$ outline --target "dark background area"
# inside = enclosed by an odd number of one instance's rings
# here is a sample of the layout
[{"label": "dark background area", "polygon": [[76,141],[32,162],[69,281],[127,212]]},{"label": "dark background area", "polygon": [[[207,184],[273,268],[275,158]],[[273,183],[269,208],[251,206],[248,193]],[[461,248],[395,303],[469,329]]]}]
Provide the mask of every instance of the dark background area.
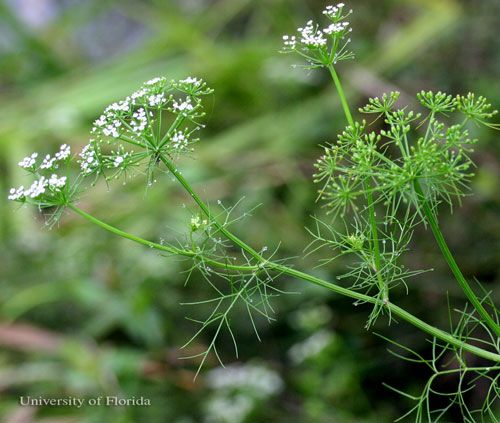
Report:
[{"label": "dark background area", "polygon": [[[0,417],[5,422],[225,422],[390,422],[409,408],[410,402],[383,387],[382,382],[416,393],[430,376],[423,366],[408,364],[386,353],[387,343],[363,328],[370,308],[352,306],[352,301],[298,281],[279,279],[283,289],[299,293],[275,299],[276,322],[257,321],[261,342],[257,341],[244,310],[232,320],[240,344],[240,357],[236,361],[230,339],[219,349],[228,366],[221,370],[213,356],[195,382],[196,360],[182,360],[180,348],[196,329],[185,317],[191,312],[178,303],[203,298],[209,289],[199,276],[184,285],[186,262],[167,258],[105,232],[68,212],[52,230],[43,226],[44,218],[37,210],[7,204],[8,187],[23,184],[24,173],[15,164],[31,151],[52,152],[60,143],[70,143],[75,153],[87,142],[90,125],[106,105],[129,94],[144,81],[159,75],[177,79],[190,75],[203,77],[215,90],[194,160],[184,159],[179,166],[205,200],[214,203],[218,200],[229,206],[244,198],[238,208],[241,213],[260,204],[250,217],[239,223],[234,230],[256,248],[280,246],[278,257],[291,257],[295,267],[331,278],[343,271],[339,263],[316,269],[318,255],[301,257],[311,239],[304,227],[312,224],[311,215],[323,213],[310,177],[322,143],[333,141],[345,120],[327,73],[291,67],[299,58],[278,54],[282,34],[291,33],[311,17],[319,18],[326,3],[318,1],[260,0],[119,1],[105,0],[5,0],[0,3],[0,178],[0,322]],[[425,89],[486,95],[497,108],[499,104],[500,39],[498,35],[500,4],[497,0],[464,1],[459,0],[349,1],[354,11],[351,21],[356,60],[338,66],[352,106],[362,106],[367,97],[391,90],[401,91],[404,103],[415,106],[415,92]],[[480,139],[475,156],[478,166],[469,197],[450,214],[446,207],[439,211],[443,230],[467,278],[479,280],[498,297],[498,267],[500,251],[498,132],[477,127],[474,135]],[[143,179],[91,190],[79,204],[104,221],[152,240],[171,239],[173,231],[185,229],[194,207],[167,175],[146,192]],[[411,280],[408,296],[401,290],[396,296],[397,303],[432,324],[447,328],[447,291],[453,308],[463,306],[463,295],[440,256],[429,231],[418,230],[407,259],[410,267],[435,270]],[[19,395],[92,398],[101,394],[151,398],[150,407],[19,408]],[[383,317],[373,330],[427,355],[431,352],[425,335],[405,323],[389,325]],[[204,348],[210,341],[209,334],[190,347],[194,353]],[[480,387],[469,394],[472,402],[482,396]],[[444,380],[443,387],[456,381]]]}]

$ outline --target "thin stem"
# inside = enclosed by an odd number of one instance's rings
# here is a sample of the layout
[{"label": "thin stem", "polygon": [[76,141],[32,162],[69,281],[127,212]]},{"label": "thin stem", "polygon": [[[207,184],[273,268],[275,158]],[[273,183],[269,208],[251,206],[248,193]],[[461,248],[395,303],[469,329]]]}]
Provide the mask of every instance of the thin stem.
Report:
[{"label": "thin stem", "polygon": [[414,188],[427,220],[439,247],[446,261],[457,281],[469,300],[480,315],[497,336],[500,336],[500,327],[487,312],[463,275],[452,254],[446,242],[440,229],[436,218],[426,199],[419,181],[415,179],[414,184]]},{"label": "thin stem", "polygon": [[382,293],[384,303],[387,303],[389,299],[388,287],[382,277],[380,272],[381,268],[381,259],[379,241],[377,225],[372,193],[371,191],[367,191],[367,198],[369,218],[370,225],[372,238],[372,243],[374,252],[375,268],[379,289]]},{"label": "thin stem", "polygon": [[263,263],[267,262],[267,260],[261,256],[258,252],[233,234],[222,225],[214,219],[208,207],[194,191],[182,175],[173,164],[173,163],[161,154],[159,157],[168,169],[180,183],[198,205],[203,212],[220,232],[235,244],[248,253],[258,262]]},{"label": "thin stem", "polygon": [[[392,303],[385,304],[379,299],[337,285],[322,279],[277,263],[271,262],[259,256],[267,269],[299,279],[310,282],[316,285],[321,286],[331,291],[359,301],[387,307],[393,315],[397,316],[423,331],[436,338],[446,342],[453,346],[483,358],[500,363],[500,355],[469,344],[458,339],[446,332],[432,326]],[[68,204],[69,208],[92,223],[114,234],[154,249],[167,252],[171,254],[195,258],[199,256],[196,252],[178,249],[170,246],[161,245],[144,239],[121,230],[100,220],[89,214],[72,204]],[[262,269],[262,266],[245,266],[233,265],[204,258],[203,262],[215,267],[232,270],[255,273],[257,271]],[[237,239],[242,245],[244,243],[231,233],[232,238]]]},{"label": "thin stem", "polygon": [[[314,283],[327,288],[336,293],[362,301],[387,307],[391,313],[400,317],[422,330],[444,341],[472,352],[470,348],[477,349],[477,347],[472,346],[454,338],[453,336],[430,325],[424,322],[402,309],[389,302],[381,301],[376,298],[339,286],[307,274],[269,261],[263,257],[255,250],[215,220],[212,215],[208,207],[194,191],[188,182],[169,160],[162,156],[159,157],[194,200],[206,216],[216,227],[223,234],[236,245],[248,253],[267,268]],[[500,356],[480,349],[483,358],[485,352],[491,358],[495,356],[495,360],[499,360]]]},{"label": "thin stem", "polygon": [[[500,336],[500,327],[493,319],[485,309],[463,275],[450,250],[439,227],[438,222],[431,208],[428,203],[419,181],[415,179],[414,187],[421,206],[423,208],[426,220],[430,227],[446,262],[449,266],[457,281],[463,290],[469,300],[480,315],[497,336]],[[432,110],[424,140],[428,141],[432,124],[435,118],[435,112]],[[467,117],[460,126],[463,127],[467,121]]]},{"label": "thin stem", "polygon": [[355,124],[345,95],[343,89],[342,85],[333,65],[329,65],[327,70],[329,70],[333,80],[338,94],[341,102],[342,107],[348,123],[351,127]]},{"label": "thin stem", "polygon": [[[380,273],[381,265],[381,257],[380,252],[378,232],[375,214],[373,197],[372,192],[368,190],[366,196],[368,207],[369,219],[371,231],[371,235],[375,259],[375,270],[380,291],[382,292],[384,303],[388,302],[388,288]],[[328,67],[340,99],[343,110],[348,123],[350,126],[354,126],[354,122],[342,85],[333,65],[329,65]],[[364,190],[367,190],[365,186]]]},{"label": "thin stem", "polygon": [[[180,126],[185,118],[185,116],[181,114],[178,114],[176,118],[172,125],[171,125],[167,131],[158,143],[158,150],[160,149],[168,142],[169,138],[174,131]],[[160,138],[160,133],[159,136]]]},{"label": "thin stem", "polygon": [[[176,255],[192,258],[200,257],[200,252],[180,249],[170,246],[159,244],[142,238],[119,229],[98,219],[72,204],[66,205],[72,210],[92,223],[116,235],[154,249]],[[232,264],[221,262],[207,258],[203,258],[203,263],[216,267],[223,268],[228,270],[250,272],[254,272],[260,270],[259,266],[232,265]]]}]

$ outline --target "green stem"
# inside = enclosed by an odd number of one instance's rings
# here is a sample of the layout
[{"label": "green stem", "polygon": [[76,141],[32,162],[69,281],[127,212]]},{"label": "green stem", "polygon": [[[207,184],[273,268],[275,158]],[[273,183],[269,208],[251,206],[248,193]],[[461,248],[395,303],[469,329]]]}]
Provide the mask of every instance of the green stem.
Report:
[{"label": "green stem", "polygon": [[379,289],[382,292],[382,296],[384,303],[388,303],[389,297],[388,287],[383,279],[380,272],[381,268],[381,259],[377,226],[372,193],[371,191],[367,191],[367,198],[369,218],[371,231],[373,248],[374,252],[375,268]]},{"label": "green stem", "polygon": [[[201,257],[199,252],[179,249],[171,246],[159,244],[139,237],[121,230],[100,220],[89,214],[72,204],[66,205],[72,210],[92,223],[116,235],[148,247],[174,255],[182,256],[192,258]],[[253,272],[260,270],[259,266],[253,266],[235,265],[206,258],[203,258],[203,263],[212,266],[235,271]]]},{"label": "green stem", "polygon": [[484,308],[481,302],[476,295],[463,275],[454,258],[446,242],[440,229],[436,218],[426,199],[419,181],[415,179],[414,184],[414,188],[429,225],[440,249],[453,274],[467,297],[479,314],[493,331],[494,331],[497,336],[500,336],[500,327]]},{"label": "green stem", "polygon": [[[369,219],[371,231],[371,236],[374,249],[375,269],[377,276],[377,281],[385,303],[388,301],[388,288],[380,273],[381,265],[381,258],[377,225],[375,215],[374,204],[372,192],[368,190],[366,196],[368,207]],[[328,67],[337,91],[346,118],[349,125],[353,126],[354,122],[342,85],[333,65],[329,65]]]},{"label": "green stem", "polygon": [[260,263],[265,263],[266,261],[257,251],[234,235],[222,225],[214,219],[208,207],[194,191],[182,175],[177,169],[172,162],[162,155],[159,157],[168,169],[174,176],[189,194],[207,217],[222,234],[249,254]]},{"label": "green stem", "polygon": [[[415,179],[414,184],[414,188],[425,215],[426,220],[431,229],[444,258],[460,286],[475,309],[497,336],[500,336],[500,326],[496,323],[485,309],[463,275],[450,250],[439,227],[438,222],[426,198],[419,181]],[[428,125],[424,140],[427,141],[429,138],[430,132],[435,116],[434,110],[430,116]],[[462,124],[462,127],[467,121],[467,117]]]},{"label": "green stem", "polygon": [[337,92],[339,96],[342,107],[348,123],[351,127],[355,124],[345,95],[343,89],[342,85],[333,65],[329,65],[327,70],[329,70],[335,85]]},{"label": "green stem", "polygon": [[[393,315],[397,316],[423,331],[434,337],[450,344],[457,348],[467,351],[477,356],[496,362],[500,362],[500,355],[469,344],[458,339],[446,332],[432,326],[414,316],[408,312],[392,303],[384,304],[381,300],[337,285],[322,279],[277,263],[270,262],[259,255],[261,261],[267,269],[318,285],[338,294],[352,298],[358,301],[384,306],[388,308]],[[172,254],[195,258],[200,256],[196,252],[180,249],[155,243],[123,231],[96,218],[77,207],[72,204],[68,204],[69,208],[92,223],[114,234],[138,243],[142,245]],[[262,269],[262,265],[256,266],[248,266],[234,265],[205,258],[204,257],[203,262],[212,266],[228,270],[232,270],[253,273]],[[242,244],[247,245],[235,236],[231,234],[231,236],[239,241],[238,245]]]},{"label": "green stem", "polygon": [[172,125],[171,125],[167,131],[158,143],[158,150],[160,150],[169,140],[169,138],[173,133],[182,123],[185,118],[185,116],[181,114],[178,114],[176,118]]}]

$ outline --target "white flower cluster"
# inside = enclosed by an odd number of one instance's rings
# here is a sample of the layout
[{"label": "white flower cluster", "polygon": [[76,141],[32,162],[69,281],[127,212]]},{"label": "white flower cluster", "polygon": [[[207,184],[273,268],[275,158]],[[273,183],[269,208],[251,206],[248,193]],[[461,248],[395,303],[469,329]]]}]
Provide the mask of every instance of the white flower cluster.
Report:
[{"label": "white flower cluster", "polygon": [[234,364],[223,368],[217,368],[209,372],[206,380],[208,387],[215,391],[209,397],[205,408],[207,422],[221,422],[242,423],[261,401],[279,393],[283,388],[283,381],[278,373],[261,365],[253,364],[242,365]]},{"label": "white flower cluster", "polygon": [[85,145],[79,155],[81,159],[78,162],[83,174],[91,174],[94,170],[98,168],[99,164],[99,161],[95,151],[95,140],[91,138],[89,144]]},{"label": "white flower cluster", "polygon": [[298,31],[301,37],[300,42],[304,45],[310,47],[320,47],[326,45],[327,41],[323,34],[321,30],[319,30],[317,25],[315,26],[313,25],[313,21],[309,20],[306,24],[306,26],[302,28],[298,28]]},{"label": "white flower cluster", "polygon": [[113,161],[113,164],[115,168],[120,166],[124,161],[124,156],[119,156],[119,155],[115,157]]},{"label": "white flower cluster", "polygon": [[37,197],[44,193],[45,193],[48,183],[47,179],[43,176],[38,180],[35,180],[32,184],[28,190],[24,191],[23,195],[26,197],[36,198]]},{"label": "white flower cluster", "polygon": [[129,104],[124,101],[120,101],[120,102],[112,104],[105,109],[103,114],[94,122],[94,127],[92,128],[92,132],[97,134],[101,133],[106,136],[111,136],[114,138],[118,138],[120,135],[119,129],[122,125],[122,121],[118,116],[117,112],[122,111],[128,111]]},{"label": "white flower cluster", "polygon": [[190,95],[197,96],[207,95],[212,93],[214,91],[208,87],[206,83],[201,79],[193,77],[187,77],[187,78],[180,80],[177,82],[173,82],[173,86],[179,90],[184,92]]},{"label": "white flower cluster", "polygon": [[334,336],[330,331],[322,330],[315,333],[308,338],[304,341],[300,343],[296,344],[292,346],[288,353],[291,359],[295,364],[299,364],[311,357],[315,356],[328,346],[334,341]]},{"label": "white flower cluster", "polygon": [[334,33],[339,33],[345,31],[347,27],[350,23],[346,21],[343,22],[330,24],[327,28],[323,29],[323,32],[328,35],[330,35]]},{"label": "white flower cluster", "polygon": [[145,109],[141,107],[138,110],[133,113],[131,122],[130,123],[130,127],[131,125],[133,131],[138,135],[139,135],[144,132],[145,129],[148,123],[148,119],[147,118]]},{"label": "white flower cluster", "polygon": [[200,218],[200,216],[195,216],[191,218],[190,222],[191,230],[194,232],[198,230],[203,227],[207,226],[208,225],[208,221],[205,219]]},{"label": "white flower cluster", "polygon": [[42,164],[40,166],[41,169],[52,169],[55,165],[56,167],[56,159],[55,157],[51,157],[48,153],[43,160]]},{"label": "white flower cluster", "polygon": [[63,188],[66,184],[67,178],[66,176],[58,177],[58,175],[54,174],[52,174],[48,181],[48,185],[52,188],[57,189],[59,189]]},{"label": "white flower cluster", "polygon": [[150,86],[155,85],[159,83],[162,83],[166,81],[166,78],[162,77],[156,77],[149,80],[143,85],[145,85]]},{"label": "white flower cluster", "polygon": [[345,5],[344,3],[338,3],[336,6],[330,5],[325,8],[322,13],[328,17],[330,19],[334,20],[338,20],[342,19],[342,12]]},{"label": "white flower cluster", "polygon": [[179,83],[184,84],[191,84],[192,86],[197,88],[201,86],[203,82],[202,80],[194,77],[188,77],[182,80],[179,80]]},{"label": "white flower cluster", "polygon": [[205,423],[243,423],[247,418],[252,410],[256,405],[253,399],[243,394],[239,394],[237,395],[216,395],[210,398],[205,407]]},{"label": "white flower cluster", "polygon": [[31,186],[25,191],[23,185],[18,188],[11,188],[9,193],[8,200],[19,200],[28,197],[34,199],[45,193],[47,188],[54,192],[60,191],[67,183],[67,178],[64,176],[58,177],[55,173],[48,179],[43,176],[33,182]]},{"label": "white flower cluster", "polygon": [[344,3],[339,3],[335,6],[331,5],[326,7],[322,12],[331,22],[328,26],[322,29],[310,19],[305,26],[297,28],[298,36],[290,35],[285,35],[282,37],[283,41],[283,52],[289,52],[294,51],[301,47],[308,51],[320,49],[323,50],[327,48],[328,42],[328,38],[334,39],[343,38],[346,33],[352,30],[348,28],[349,22],[343,20],[353,12],[351,10],[346,13],[343,12],[344,7]]},{"label": "white flower cluster", "polygon": [[110,162],[108,166],[108,167],[117,168],[121,167],[122,166],[127,164],[126,160],[133,152],[134,151],[127,152],[122,148],[119,149],[119,150],[115,152],[113,151],[110,157]]},{"label": "white flower cluster", "polygon": [[34,152],[31,156],[28,156],[26,157],[17,164],[22,168],[27,169],[31,168],[35,165],[36,161],[37,156],[38,158],[38,153]]},{"label": "white flower cluster", "polygon": [[71,152],[70,146],[66,144],[62,144],[64,145],[61,145],[60,149],[55,155],[56,160],[61,161],[66,159],[70,156]]},{"label": "white flower cluster", "polygon": [[251,392],[260,397],[265,397],[273,395],[280,392],[283,387],[283,382],[280,376],[274,371],[260,365],[253,364],[241,365],[234,364],[223,368],[217,368],[212,370],[208,373],[206,381],[207,385],[213,389],[244,389]]},{"label": "white flower cluster", "polygon": [[194,108],[190,97],[186,97],[186,99],[182,101],[178,102],[179,101],[174,101],[173,105],[173,109],[174,111],[182,113],[187,114],[187,112],[192,111]]},{"label": "white flower cluster", "polygon": [[11,188],[9,192],[8,199],[13,201],[22,200],[27,198],[36,199],[49,190],[52,194],[60,191],[67,185],[67,177],[63,176],[59,177],[57,174],[53,174],[49,177],[43,176],[39,176],[39,171],[58,168],[58,162],[65,160],[70,157],[71,153],[70,147],[66,144],[63,144],[54,156],[46,155],[41,164],[37,168],[36,160],[39,153],[34,153],[26,157],[17,164],[22,168],[30,170],[33,173],[38,175],[38,179],[35,180],[27,190],[22,186],[15,188]]},{"label": "white flower cluster", "polygon": [[17,188],[11,188],[9,192],[8,199],[9,200],[15,201],[20,199],[25,196],[24,195],[25,189],[24,191],[24,186],[21,186],[16,189]]},{"label": "white flower cluster", "polygon": [[186,149],[188,146],[189,142],[188,138],[185,134],[185,133],[181,131],[176,131],[171,137],[171,144],[174,149],[179,150]]},{"label": "white flower cluster", "polygon": [[283,39],[284,47],[285,49],[294,50],[296,46],[296,36],[293,36],[285,35],[281,38]]},{"label": "white flower cluster", "polygon": [[162,106],[162,105],[166,103],[167,100],[164,93],[159,93],[161,94],[151,95],[148,98],[148,102],[149,106],[154,107]]},{"label": "white flower cluster", "polygon": [[[135,125],[134,131],[136,135],[141,135],[146,128],[146,124],[142,123],[146,116],[146,112],[145,107],[150,107],[157,108],[162,107],[171,100],[165,96],[165,90],[169,90],[169,85],[165,77],[157,77],[145,82],[141,88],[125,98],[106,107],[103,113],[94,123],[91,133],[97,137],[103,136],[117,138],[129,132],[127,122],[132,117],[136,118],[139,116],[133,116],[137,111],[142,110],[140,114],[141,119],[141,123]],[[149,116],[153,116],[150,112]]]},{"label": "white flower cluster", "polygon": [[[204,115],[201,110],[199,97],[213,92],[202,79],[188,77],[178,81],[169,81],[163,77],[155,77],[146,82],[137,90],[123,100],[114,103],[107,107],[99,118],[95,120],[91,132],[91,138],[89,142],[80,153],[78,162],[84,175],[99,173],[104,169],[119,168],[123,170],[131,164],[137,165],[138,161],[126,160],[125,150],[132,145],[136,145],[151,153],[156,152],[158,148],[173,149],[165,152],[184,151],[193,140],[188,140],[188,128],[184,131],[175,131],[168,135],[162,134],[163,130],[160,114],[166,111],[178,116],[180,121],[176,120],[177,124],[185,117],[197,128],[202,126],[195,121]],[[109,154],[103,148],[104,143],[118,145],[120,151]],[[180,97],[174,96],[175,91],[185,96]],[[141,153],[137,153],[143,157],[148,157]]]},{"label": "white flower cluster", "polygon": [[[47,154],[40,165],[40,169],[52,169],[58,167],[58,162],[62,161],[66,159],[70,156],[71,152],[70,148],[67,144],[63,144],[58,152],[53,157]],[[21,168],[33,170],[36,166],[36,160],[38,156],[36,152],[22,159],[18,164]]]},{"label": "white flower cluster", "polygon": [[[171,112],[187,115],[195,109],[191,96],[204,95],[211,91],[201,79],[189,77],[179,81],[169,81],[164,77],[156,77],[144,83],[141,88],[125,98],[108,106],[103,113],[94,123],[91,132],[98,141],[103,137],[119,138],[124,135],[138,137],[145,135],[148,130],[148,118],[153,119],[153,113],[149,110],[166,109],[172,103]],[[173,95],[166,94],[174,89],[178,89],[190,95],[183,100],[174,100]]]}]

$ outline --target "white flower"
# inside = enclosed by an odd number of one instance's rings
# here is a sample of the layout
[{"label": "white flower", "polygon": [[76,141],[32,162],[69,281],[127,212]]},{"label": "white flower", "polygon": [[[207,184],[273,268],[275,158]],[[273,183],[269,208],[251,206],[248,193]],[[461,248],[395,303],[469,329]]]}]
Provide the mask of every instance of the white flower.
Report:
[{"label": "white flower", "polygon": [[181,131],[176,131],[171,138],[171,144],[173,148],[178,149],[182,149],[187,147],[188,145],[188,139],[185,134]]},{"label": "white flower", "polygon": [[24,191],[24,186],[20,186],[19,188],[11,188],[9,192],[8,199],[9,200],[15,201],[24,197],[25,196]]},{"label": "white flower", "polygon": [[339,23],[334,23],[330,24],[327,28],[323,29],[323,33],[330,35],[334,33],[338,33],[342,32],[347,29],[348,24],[350,23],[346,21]]},{"label": "white flower", "polygon": [[328,18],[333,19],[340,19],[341,17],[342,10],[346,4],[342,3],[338,3],[336,6],[330,5],[326,7],[323,11],[323,14],[327,16]]},{"label": "white flower", "polygon": [[135,133],[139,135],[144,131],[148,123],[148,121],[145,110],[144,108],[139,108],[132,116],[133,120],[131,120],[130,125]]},{"label": "white flower", "polygon": [[103,113],[94,123],[91,133],[99,134],[101,133],[106,136],[110,137],[117,138],[121,135],[119,128],[121,128],[123,115],[130,112],[131,105],[135,102],[128,98],[127,99],[113,103],[106,108]]},{"label": "white flower", "polygon": [[113,164],[115,168],[120,166],[124,161],[124,157],[122,156],[116,156],[114,159]]},{"label": "white flower", "polygon": [[94,122],[94,126],[101,127],[102,127],[106,124],[107,120],[105,115],[103,114],[95,121]]},{"label": "white flower", "polygon": [[183,112],[187,112],[192,111],[194,107],[191,103],[191,99],[190,97],[186,97],[185,101],[180,102],[174,101],[173,105],[173,109],[174,111]]},{"label": "white flower", "polygon": [[37,156],[38,158],[38,153],[34,152],[31,156],[29,156],[26,157],[22,160],[17,164],[22,168],[27,169],[33,167],[36,161]]},{"label": "white flower", "polygon": [[70,146],[66,144],[62,144],[59,151],[55,155],[56,160],[64,160],[70,156],[71,152]]},{"label": "white flower", "polygon": [[55,162],[56,162],[56,157],[51,157],[48,153],[43,160],[42,164],[40,165],[40,169],[51,169],[57,166]]},{"label": "white flower", "polygon": [[315,333],[308,338],[302,342],[294,345],[291,348],[288,352],[288,354],[294,363],[297,364],[301,363],[307,359],[314,356],[318,354],[331,343],[334,339],[333,334],[326,330],[322,330]]},{"label": "white flower", "polygon": [[104,135],[108,136],[112,136],[114,138],[118,138],[119,136],[119,134],[117,130],[114,126],[107,126],[103,131]]},{"label": "white flower", "polygon": [[91,139],[89,144],[84,147],[79,155],[82,158],[79,162],[81,170],[85,174],[89,174],[93,172],[98,166],[99,162],[96,156],[94,148],[94,141],[95,140]]},{"label": "white flower", "polygon": [[121,111],[128,112],[130,108],[130,104],[128,100],[121,100],[121,101],[113,103],[107,107],[104,111],[105,115],[107,112],[114,111]]},{"label": "white flower", "polygon": [[48,185],[52,188],[56,190],[59,190],[66,185],[67,178],[66,176],[58,177],[58,175],[54,174],[52,174],[48,181]]},{"label": "white flower", "polygon": [[213,389],[241,388],[252,391],[256,395],[263,398],[278,393],[283,387],[283,382],[280,376],[274,371],[262,366],[254,364],[240,365],[234,364],[223,368],[217,368],[210,371],[207,375],[206,381],[207,385]]},{"label": "white flower", "polygon": [[160,93],[162,94],[152,95],[151,94],[148,98],[148,102],[151,107],[159,106],[165,103],[166,101],[166,99],[164,93]]},{"label": "white flower", "polygon": [[295,49],[296,45],[296,37],[294,36],[285,35],[281,38],[283,38],[284,48],[287,49],[291,49],[291,50]]},{"label": "white flower", "polygon": [[210,398],[209,399],[205,406],[205,412],[206,414],[205,423],[221,423],[223,422],[240,423],[244,422],[252,410],[256,405],[256,401],[252,398],[243,394],[239,394],[235,395],[216,395]]},{"label": "white flower", "polygon": [[156,77],[146,82],[144,85],[149,85],[147,86],[155,85],[161,82],[163,82],[162,83],[166,81],[166,78],[164,77]]},{"label": "white flower", "polygon": [[45,193],[48,183],[47,179],[43,176],[38,180],[34,181],[28,190],[24,191],[24,196],[32,198],[35,198],[39,196],[44,193]]},{"label": "white flower", "polygon": [[309,20],[304,28],[298,28],[298,33],[299,31],[301,37],[300,42],[306,46],[313,47],[320,47],[326,45],[327,40],[324,37],[322,32],[313,26],[313,20]]},{"label": "white flower", "polygon": [[305,26],[297,29],[298,36],[283,35],[283,47],[282,52],[289,53],[295,51],[303,55],[305,54],[310,63],[319,64],[326,66],[331,59],[334,63],[341,60],[347,60],[353,57],[352,53],[344,49],[350,40],[346,41],[343,46],[338,43],[338,39],[343,39],[346,33],[353,31],[348,27],[350,23],[344,20],[352,13],[352,10],[344,11],[344,3],[339,3],[335,6],[329,5],[323,10],[323,14],[331,21],[325,28],[321,29],[313,20],[309,20]]},{"label": "white flower", "polygon": [[141,88],[141,89],[131,94],[130,99],[131,100],[133,104],[135,104],[137,99],[140,99],[144,97],[147,93],[147,91],[143,88]]},{"label": "white flower", "polygon": [[192,231],[195,231],[199,229],[203,226],[207,226],[208,225],[208,221],[205,219],[202,220],[199,216],[196,216],[191,218],[190,223]]},{"label": "white flower", "polygon": [[189,84],[196,88],[200,86],[202,84],[202,80],[194,77],[188,77],[178,82],[185,84]]}]

